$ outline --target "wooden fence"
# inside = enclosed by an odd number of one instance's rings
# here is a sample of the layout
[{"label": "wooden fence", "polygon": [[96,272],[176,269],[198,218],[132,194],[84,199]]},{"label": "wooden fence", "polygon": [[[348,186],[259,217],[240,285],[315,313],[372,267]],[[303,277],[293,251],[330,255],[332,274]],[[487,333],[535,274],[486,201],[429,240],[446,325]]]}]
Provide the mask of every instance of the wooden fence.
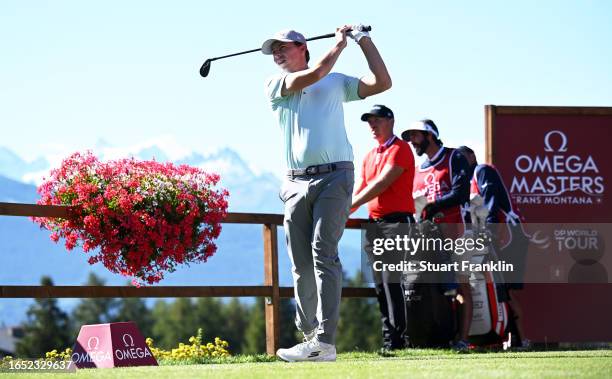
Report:
[{"label": "wooden fence", "polygon": [[[26,286],[4,285],[0,284],[0,298],[98,298],[115,297],[119,298],[132,297],[175,297],[265,297],[266,351],[272,356],[279,347],[280,326],[279,309],[280,298],[293,298],[293,287],[279,287],[278,268],[278,241],[277,232],[278,226],[282,226],[283,216],[278,214],[238,213],[229,213],[223,223],[242,224],[258,224],[263,225],[264,280],[264,286],[154,286],[148,287],[116,286]],[[50,206],[30,204],[4,203],[0,202],[0,216],[47,217],[57,217],[64,218],[68,217],[68,206]],[[374,297],[375,293],[373,288],[344,287],[342,291],[342,297]],[[347,228],[352,229],[360,229],[362,223],[366,221],[362,219],[348,219]]]}]

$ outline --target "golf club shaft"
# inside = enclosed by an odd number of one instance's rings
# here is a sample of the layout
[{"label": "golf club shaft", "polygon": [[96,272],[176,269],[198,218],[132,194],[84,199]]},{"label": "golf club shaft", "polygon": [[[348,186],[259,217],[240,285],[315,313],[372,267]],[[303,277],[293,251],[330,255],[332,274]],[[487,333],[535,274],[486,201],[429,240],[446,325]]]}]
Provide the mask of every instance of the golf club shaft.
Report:
[{"label": "golf club shaft", "polygon": [[[261,51],[261,47],[257,49],[254,49],[245,51],[212,58],[207,59],[203,64],[200,69],[200,75],[203,77],[207,77],[210,70],[211,62],[217,60],[230,57],[251,53]],[[310,41],[327,38],[331,38],[335,36],[335,32],[323,35],[317,36],[306,39],[306,41]],[[359,27],[360,31],[369,31],[372,29],[371,26],[363,26]]]},{"label": "golf club shaft", "polygon": [[[249,53],[261,51],[261,48],[257,48],[259,49],[254,49],[241,52],[213,58],[210,58],[210,61],[231,57],[239,55],[247,54]],[[323,35],[314,37],[306,39],[306,41],[318,40],[319,39],[330,38],[335,36],[335,33],[330,33]]]},{"label": "golf club shaft", "polygon": [[[222,59],[235,56],[261,51],[261,48],[257,48],[259,49],[254,49],[236,53],[230,54],[223,56],[211,58],[208,60],[211,61],[211,62],[215,60]],[[335,36],[335,33],[330,33],[322,35],[308,38],[307,37],[306,41],[310,41],[328,38],[331,38]],[[366,31],[371,31],[371,26],[367,26],[362,29]]]}]

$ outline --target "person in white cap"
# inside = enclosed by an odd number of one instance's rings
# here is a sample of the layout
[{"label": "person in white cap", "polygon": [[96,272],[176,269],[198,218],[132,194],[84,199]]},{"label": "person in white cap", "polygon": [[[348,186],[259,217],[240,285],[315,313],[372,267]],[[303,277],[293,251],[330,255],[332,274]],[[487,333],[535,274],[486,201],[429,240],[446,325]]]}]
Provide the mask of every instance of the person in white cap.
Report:
[{"label": "person in white cap", "polygon": [[[347,137],[344,122],[343,103],[363,99],[391,88],[391,78],[379,53],[368,33],[359,26],[345,25],[336,29],[334,45],[321,58],[309,67],[309,54],[304,36],[293,30],[280,31],[262,44],[262,53],[272,56],[281,72],[268,78],[265,83],[265,93],[284,138],[286,164],[289,170],[281,188],[280,196],[285,205],[284,224],[294,283],[296,306],[296,326],[304,335],[306,341],[288,349],[279,349],[276,354],[285,361],[332,361],[336,360],[335,337],[338,322],[342,283],[342,268],[338,254],[338,243],[342,235],[349,212],[354,181],[353,151]],[[343,50],[347,47],[347,36],[355,40],[363,52],[371,72],[360,79],[331,71]]]},{"label": "person in white cap", "polygon": [[[410,128],[403,132],[401,137],[412,144],[418,156],[425,154],[427,158],[415,172],[413,190],[413,197],[425,196],[428,202],[422,212],[421,219],[433,220],[438,223],[444,238],[461,238],[465,231],[463,213],[463,206],[469,201],[470,187],[470,169],[466,158],[456,149],[444,147],[439,137],[438,128],[432,120],[425,119],[413,123]],[[458,271],[455,276],[458,283],[458,289],[463,301],[461,308],[461,323],[459,327],[459,338],[452,346],[458,350],[465,350],[469,349],[468,337],[472,319],[472,299],[469,281],[469,272]],[[462,259],[467,259],[467,252],[462,256],[450,253],[453,260]],[[440,283],[445,285],[446,289],[456,287],[455,283]]]}]

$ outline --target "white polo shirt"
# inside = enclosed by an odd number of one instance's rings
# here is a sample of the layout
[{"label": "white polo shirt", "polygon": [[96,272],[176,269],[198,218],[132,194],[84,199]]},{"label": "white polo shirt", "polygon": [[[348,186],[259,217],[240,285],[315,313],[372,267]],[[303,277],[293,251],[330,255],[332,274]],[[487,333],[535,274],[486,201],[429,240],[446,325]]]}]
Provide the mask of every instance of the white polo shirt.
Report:
[{"label": "white polo shirt", "polygon": [[352,148],[347,138],[344,121],[343,103],[362,99],[358,95],[359,79],[338,73],[331,73],[312,85],[286,96],[281,96],[281,90],[287,73],[280,73],[267,79],[265,85],[265,92],[284,137],[286,164],[289,169],[301,169],[314,165],[343,161],[354,161]]}]

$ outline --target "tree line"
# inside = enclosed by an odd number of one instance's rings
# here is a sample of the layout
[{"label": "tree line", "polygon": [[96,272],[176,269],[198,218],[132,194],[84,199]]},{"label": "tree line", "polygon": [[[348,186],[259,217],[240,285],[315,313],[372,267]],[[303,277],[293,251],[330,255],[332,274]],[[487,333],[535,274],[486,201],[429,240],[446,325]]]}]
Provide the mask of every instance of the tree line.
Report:
[{"label": "tree line", "polygon": [[[198,328],[203,328],[203,341],[212,341],[216,336],[228,341],[231,354],[260,354],[265,352],[265,331],[264,298],[258,298],[253,302],[245,302],[238,299],[196,298],[158,299],[150,306],[141,298],[95,298],[81,299],[69,313],[59,307],[56,298],[38,299],[28,309],[26,319],[22,324],[23,336],[16,344],[16,356],[32,358],[44,357],[46,352],[72,347],[82,325],[125,321],[134,321],[144,336],[153,338],[156,346],[166,349],[174,348],[181,342],[188,343],[189,337],[195,335]],[[381,346],[381,336],[378,306],[374,298],[342,299],[341,314],[337,335],[337,347],[339,351],[373,351]],[[291,299],[282,299],[280,306],[280,346],[292,346],[303,339],[294,324],[295,305]],[[91,272],[84,286],[103,286],[105,281]],[[362,286],[365,280],[359,272],[354,278],[345,279],[344,286]],[[52,286],[54,281],[49,277],[42,277],[41,285]]]}]

